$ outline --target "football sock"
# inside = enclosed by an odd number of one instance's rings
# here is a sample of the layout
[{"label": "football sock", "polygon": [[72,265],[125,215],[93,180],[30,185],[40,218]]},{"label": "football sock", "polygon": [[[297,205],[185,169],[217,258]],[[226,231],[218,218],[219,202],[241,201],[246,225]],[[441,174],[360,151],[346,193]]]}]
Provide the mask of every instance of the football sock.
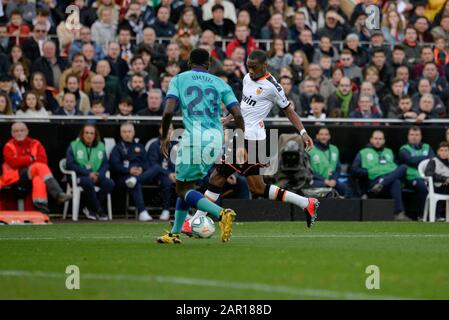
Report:
[{"label": "football sock", "polygon": [[303,197],[294,193],[278,187],[274,185],[267,185],[265,191],[265,197],[271,200],[280,201],[290,203],[298,206],[302,209],[305,209],[308,205],[308,198]]},{"label": "football sock", "polygon": [[[219,193],[216,193],[209,190],[208,190],[204,193],[204,197],[212,202],[216,202],[220,195]],[[202,216],[206,216],[207,214],[207,212],[206,211],[198,210],[195,213],[195,214],[191,220],[192,221],[193,221],[197,218]]]},{"label": "football sock", "polygon": [[177,234],[181,233],[182,227],[182,226],[189,211],[190,206],[180,197],[178,197],[176,202],[175,219],[174,224],[171,230],[172,234],[176,233]]},{"label": "football sock", "polygon": [[185,202],[192,207],[194,207],[201,210],[209,213],[218,218],[222,209],[222,208],[211,201],[204,197],[204,195],[199,192],[195,190],[191,189],[185,194]]}]

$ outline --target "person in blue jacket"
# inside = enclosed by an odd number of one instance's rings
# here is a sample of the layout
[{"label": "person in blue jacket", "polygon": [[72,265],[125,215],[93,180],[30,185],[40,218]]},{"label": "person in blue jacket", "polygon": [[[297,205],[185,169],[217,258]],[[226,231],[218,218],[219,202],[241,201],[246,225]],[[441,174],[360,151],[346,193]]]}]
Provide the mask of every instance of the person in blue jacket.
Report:
[{"label": "person in blue jacket", "polygon": [[[175,164],[172,162],[173,158],[165,159],[160,151],[162,130],[159,129],[160,136],[151,140],[147,144],[147,160],[149,165],[149,169],[152,173],[153,183],[159,182],[162,193],[162,206],[163,210],[160,216],[160,220],[168,220],[170,217],[170,212],[169,210],[173,192],[176,181]],[[177,143],[172,142],[169,155],[175,154],[173,151],[177,150]],[[170,137],[174,128],[171,125],[168,135]]]}]

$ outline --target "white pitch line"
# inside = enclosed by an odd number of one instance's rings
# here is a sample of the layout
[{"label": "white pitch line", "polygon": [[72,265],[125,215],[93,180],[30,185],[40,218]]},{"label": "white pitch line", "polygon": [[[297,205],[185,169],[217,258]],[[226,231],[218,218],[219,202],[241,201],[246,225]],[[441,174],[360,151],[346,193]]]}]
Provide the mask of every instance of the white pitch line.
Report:
[{"label": "white pitch line", "polygon": [[[152,282],[181,285],[218,288],[269,293],[280,293],[300,297],[309,297],[325,299],[346,299],[351,300],[368,299],[395,300],[408,299],[410,298],[376,295],[371,295],[357,292],[347,291],[336,291],[319,289],[303,288],[299,288],[277,285],[271,285],[259,283],[251,283],[206,279],[169,276],[144,276],[120,274],[97,274],[81,273],[81,279],[112,281],[129,281],[141,283],[146,282],[150,283]],[[63,273],[34,271],[36,272],[16,270],[0,270],[0,277],[29,277],[52,278],[65,278],[68,276]]]},{"label": "white pitch line", "polygon": [[[449,238],[449,234],[349,234],[351,235],[343,234],[311,234],[307,235],[303,234],[295,235],[275,235],[253,234],[248,234],[244,235],[234,235],[233,238]],[[17,241],[40,240],[95,240],[136,239],[157,237],[161,234],[145,234],[147,235],[135,236],[118,235],[116,236],[77,236],[55,237],[0,237],[0,241]]]}]

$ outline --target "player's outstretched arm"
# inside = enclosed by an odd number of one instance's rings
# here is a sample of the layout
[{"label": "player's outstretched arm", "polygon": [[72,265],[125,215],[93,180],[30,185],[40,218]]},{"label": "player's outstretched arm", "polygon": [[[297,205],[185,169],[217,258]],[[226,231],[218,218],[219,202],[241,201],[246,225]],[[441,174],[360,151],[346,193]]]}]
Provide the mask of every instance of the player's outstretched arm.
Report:
[{"label": "player's outstretched arm", "polygon": [[161,147],[161,152],[164,157],[168,159],[168,157],[170,138],[168,135],[169,129],[171,124],[174,112],[176,110],[177,102],[175,99],[171,98],[167,98],[162,119],[162,125],[161,123],[162,128]]},{"label": "player's outstretched arm", "polygon": [[287,107],[288,108],[283,109],[287,117],[293,125],[300,133],[302,137],[307,151],[311,150],[313,147],[313,141],[306,131],[299,116],[296,112],[291,104]]}]

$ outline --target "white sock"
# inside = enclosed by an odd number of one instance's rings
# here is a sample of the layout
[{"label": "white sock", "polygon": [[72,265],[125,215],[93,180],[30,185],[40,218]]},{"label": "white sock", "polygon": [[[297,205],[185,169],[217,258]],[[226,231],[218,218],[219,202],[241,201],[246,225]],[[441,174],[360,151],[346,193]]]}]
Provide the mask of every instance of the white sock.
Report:
[{"label": "white sock", "polygon": [[[209,200],[213,202],[216,202],[220,195],[220,194],[212,192],[213,191],[207,190],[206,191],[204,194],[205,197]],[[199,210],[198,209],[195,213],[195,214],[191,220],[192,221],[193,221],[197,218],[202,216],[206,216],[207,214],[207,212]]]},{"label": "white sock", "polygon": [[[285,190],[282,200],[282,202],[285,202],[293,204],[298,206],[302,209],[305,209],[308,205],[308,198],[303,197],[292,192]],[[278,196],[278,194],[281,189],[275,185],[271,185],[269,191],[269,199],[271,200],[275,200]]]}]

